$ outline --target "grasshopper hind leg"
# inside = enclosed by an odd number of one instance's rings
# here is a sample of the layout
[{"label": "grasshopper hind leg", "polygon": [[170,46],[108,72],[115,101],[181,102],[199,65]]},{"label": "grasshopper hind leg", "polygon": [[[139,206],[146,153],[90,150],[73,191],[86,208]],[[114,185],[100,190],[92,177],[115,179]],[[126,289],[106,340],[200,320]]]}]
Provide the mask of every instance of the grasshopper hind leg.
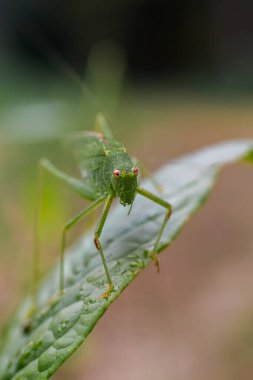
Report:
[{"label": "grasshopper hind leg", "polygon": [[94,190],[86,183],[80,180],[70,176],[57,168],[47,159],[43,159],[39,161],[38,170],[38,193],[36,206],[33,241],[33,262],[32,295],[32,307],[33,313],[37,308],[38,301],[37,298],[37,290],[40,277],[40,259],[41,255],[40,248],[40,235],[39,237],[42,203],[42,199],[45,173],[48,172],[56,178],[60,180],[73,191],[83,198],[94,202],[88,208],[88,210],[84,210],[69,221],[66,224],[63,229],[62,240],[60,279],[60,294],[64,286],[64,273],[63,269],[64,261],[65,236],[68,229],[75,224],[75,217],[79,222],[80,218],[80,214],[82,218],[90,211],[91,211],[103,202],[106,198],[94,198]]}]

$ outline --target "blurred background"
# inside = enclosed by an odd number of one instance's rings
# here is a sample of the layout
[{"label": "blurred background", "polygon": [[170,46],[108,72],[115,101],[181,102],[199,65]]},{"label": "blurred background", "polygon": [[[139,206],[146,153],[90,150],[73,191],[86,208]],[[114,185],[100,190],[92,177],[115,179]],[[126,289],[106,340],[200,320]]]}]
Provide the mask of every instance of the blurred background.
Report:
[{"label": "blurred background", "polygon": [[[163,0],[114,0],[85,2],[12,0],[0,3],[0,176],[1,182],[0,213],[0,324],[4,326],[24,295],[28,293],[32,274],[31,259],[34,209],[36,197],[36,172],[38,160],[46,156],[67,172],[78,175],[77,169],[67,151],[61,148],[61,138],[73,130],[91,129],[96,112],[102,110],[110,121],[116,136],[125,143],[130,153],[139,157],[152,171],[178,155],[221,140],[239,138],[253,138],[253,5],[251,1],[182,1],[177,3]],[[252,166],[239,164],[225,170],[206,205],[193,219],[171,247],[161,255],[161,272],[158,276],[152,266],[142,273],[136,280],[109,309],[87,341],[52,379],[58,379],[185,380],[232,380],[253,378],[253,235],[252,231],[253,213],[252,195],[253,183]],[[48,175],[45,190],[41,234],[44,272],[50,269],[58,257],[61,225],[82,206],[83,202]],[[82,225],[69,235],[70,242],[85,229]]]}]

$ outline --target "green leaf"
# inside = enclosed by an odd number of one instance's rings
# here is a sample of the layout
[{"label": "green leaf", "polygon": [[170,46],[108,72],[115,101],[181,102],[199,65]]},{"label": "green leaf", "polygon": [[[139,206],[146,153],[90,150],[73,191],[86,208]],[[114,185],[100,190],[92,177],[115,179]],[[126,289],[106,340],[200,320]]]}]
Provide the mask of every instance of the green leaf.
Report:
[{"label": "green leaf", "polygon": [[[69,250],[66,260],[66,288],[63,296],[57,299],[58,275],[58,266],[41,284],[38,294],[38,310],[33,316],[30,322],[29,331],[24,332],[24,327],[27,322],[27,314],[31,306],[31,301],[28,297],[12,320],[2,340],[0,355],[0,380],[16,379],[28,380],[41,379],[48,379],[86,338],[109,306],[131,282],[150,262],[150,253],[165,213],[164,209],[141,196],[137,196],[130,216],[127,217],[127,209],[119,205],[114,210],[109,216],[102,238],[102,242],[115,288],[107,300],[98,298],[105,291],[107,286],[105,274],[98,254],[94,246],[92,233],[87,234]],[[245,159],[253,161],[253,141],[242,140],[224,143],[212,146],[181,158],[165,166],[155,175],[163,187],[163,197],[171,203],[173,207],[172,216],[165,230],[160,243],[159,251],[165,249],[175,238],[189,218],[202,204],[206,199],[210,192],[222,167],[228,164]],[[146,181],[143,186],[152,191],[152,185]]]}]

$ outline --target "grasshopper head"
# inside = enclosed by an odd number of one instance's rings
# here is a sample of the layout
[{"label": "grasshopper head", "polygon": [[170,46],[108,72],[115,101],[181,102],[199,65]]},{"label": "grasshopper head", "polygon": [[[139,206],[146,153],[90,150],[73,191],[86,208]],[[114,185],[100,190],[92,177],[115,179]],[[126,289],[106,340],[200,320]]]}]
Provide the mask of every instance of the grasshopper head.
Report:
[{"label": "grasshopper head", "polygon": [[135,168],[133,168],[129,170],[123,169],[122,171],[116,168],[113,172],[113,187],[117,195],[120,199],[120,202],[123,206],[130,205],[134,202],[135,197],[136,193],[137,184],[138,168],[133,167]]}]

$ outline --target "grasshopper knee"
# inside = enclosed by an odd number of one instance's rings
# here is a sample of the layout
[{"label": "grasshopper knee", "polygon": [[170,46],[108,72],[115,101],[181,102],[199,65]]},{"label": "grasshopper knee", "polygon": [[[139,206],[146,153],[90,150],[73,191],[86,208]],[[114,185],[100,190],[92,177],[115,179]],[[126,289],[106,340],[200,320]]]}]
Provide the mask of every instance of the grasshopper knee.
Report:
[{"label": "grasshopper knee", "polygon": [[45,158],[43,158],[39,160],[39,165],[44,168],[46,168],[49,162],[49,160]]},{"label": "grasshopper knee", "polygon": [[169,219],[172,213],[172,207],[171,207],[169,208],[168,209],[166,214],[166,218]]},{"label": "grasshopper knee", "polygon": [[101,248],[101,244],[99,240],[99,236],[98,235],[94,235],[94,243],[97,249],[100,250]]}]

